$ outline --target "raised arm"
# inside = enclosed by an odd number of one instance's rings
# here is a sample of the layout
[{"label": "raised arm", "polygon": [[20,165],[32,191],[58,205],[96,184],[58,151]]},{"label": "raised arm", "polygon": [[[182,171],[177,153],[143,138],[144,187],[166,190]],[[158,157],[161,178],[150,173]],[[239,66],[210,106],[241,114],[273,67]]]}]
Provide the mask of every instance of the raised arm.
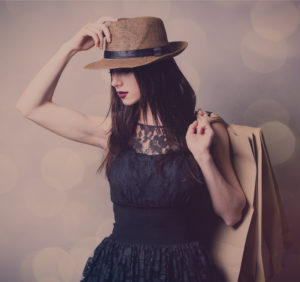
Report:
[{"label": "raised arm", "polygon": [[75,36],[61,46],[48,62],[37,74],[28,85],[16,103],[17,110],[25,117],[59,135],[78,142],[94,145],[106,149],[108,136],[111,125],[111,119],[99,116],[91,115],[86,115],[77,111],[58,105],[52,101],[53,95],[61,74],[69,61],[77,52],[87,50],[94,46],[103,48],[103,32],[107,38],[111,37],[108,29],[104,22],[117,19],[110,17],[102,17],[94,23],[89,23],[82,28]]}]

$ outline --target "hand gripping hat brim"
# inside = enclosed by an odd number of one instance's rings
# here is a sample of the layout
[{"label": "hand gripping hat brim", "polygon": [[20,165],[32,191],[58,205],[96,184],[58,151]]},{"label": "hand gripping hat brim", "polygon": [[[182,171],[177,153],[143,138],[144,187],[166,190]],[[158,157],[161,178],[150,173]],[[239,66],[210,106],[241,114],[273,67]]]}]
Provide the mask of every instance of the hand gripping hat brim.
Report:
[{"label": "hand gripping hat brim", "polygon": [[167,36],[163,22],[160,18],[147,16],[148,17],[124,18],[120,18],[115,22],[109,22],[109,28],[111,35],[111,43],[105,41],[103,58],[84,66],[84,69],[103,69],[126,68],[141,66],[160,60],[179,55],[188,46],[188,42],[184,41],[178,41],[168,42]]}]

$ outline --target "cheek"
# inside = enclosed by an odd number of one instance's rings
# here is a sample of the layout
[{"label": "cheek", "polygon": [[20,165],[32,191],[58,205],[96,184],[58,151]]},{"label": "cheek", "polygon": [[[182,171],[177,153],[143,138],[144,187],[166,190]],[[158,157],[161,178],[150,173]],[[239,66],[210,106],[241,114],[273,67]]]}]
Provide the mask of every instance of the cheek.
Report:
[{"label": "cheek", "polygon": [[131,82],[131,85],[133,89],[135,89],[136,92],[139,92],[139,86],[136,80],[134,78]]},{"label": "cheek", "polygon": [[128,78],[132,86],[133,85],[137,85],[138,84],[136,79],[133,73],[131,73]]}]

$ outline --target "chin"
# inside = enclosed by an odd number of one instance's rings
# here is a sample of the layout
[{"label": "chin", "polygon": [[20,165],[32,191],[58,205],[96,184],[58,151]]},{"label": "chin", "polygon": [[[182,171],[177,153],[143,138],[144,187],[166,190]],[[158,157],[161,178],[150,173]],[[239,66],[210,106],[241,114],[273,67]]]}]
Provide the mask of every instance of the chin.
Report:
[{"label": "chin", "polygon": [[122,99],[123,104],[127,106],[130,106],[134,104],[134,103],[126,101],[123,101]]},{"label": "chin", "polygon": [[133,105],[139,102],[139,100],[131,101],[126,101],[126,99],[122,100],[123,104],[129,106]]}]

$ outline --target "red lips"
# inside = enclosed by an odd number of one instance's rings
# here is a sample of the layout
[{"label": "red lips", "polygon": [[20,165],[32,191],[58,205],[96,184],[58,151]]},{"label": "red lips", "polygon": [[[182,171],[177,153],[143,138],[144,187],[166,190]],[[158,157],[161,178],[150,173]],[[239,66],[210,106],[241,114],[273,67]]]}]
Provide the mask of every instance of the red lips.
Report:
[{"label": "red lips", "polygon": [[120,91],[119,93],[118,91],[118,96],[122,99],[126,97],[128,92],[126,92]]}]

